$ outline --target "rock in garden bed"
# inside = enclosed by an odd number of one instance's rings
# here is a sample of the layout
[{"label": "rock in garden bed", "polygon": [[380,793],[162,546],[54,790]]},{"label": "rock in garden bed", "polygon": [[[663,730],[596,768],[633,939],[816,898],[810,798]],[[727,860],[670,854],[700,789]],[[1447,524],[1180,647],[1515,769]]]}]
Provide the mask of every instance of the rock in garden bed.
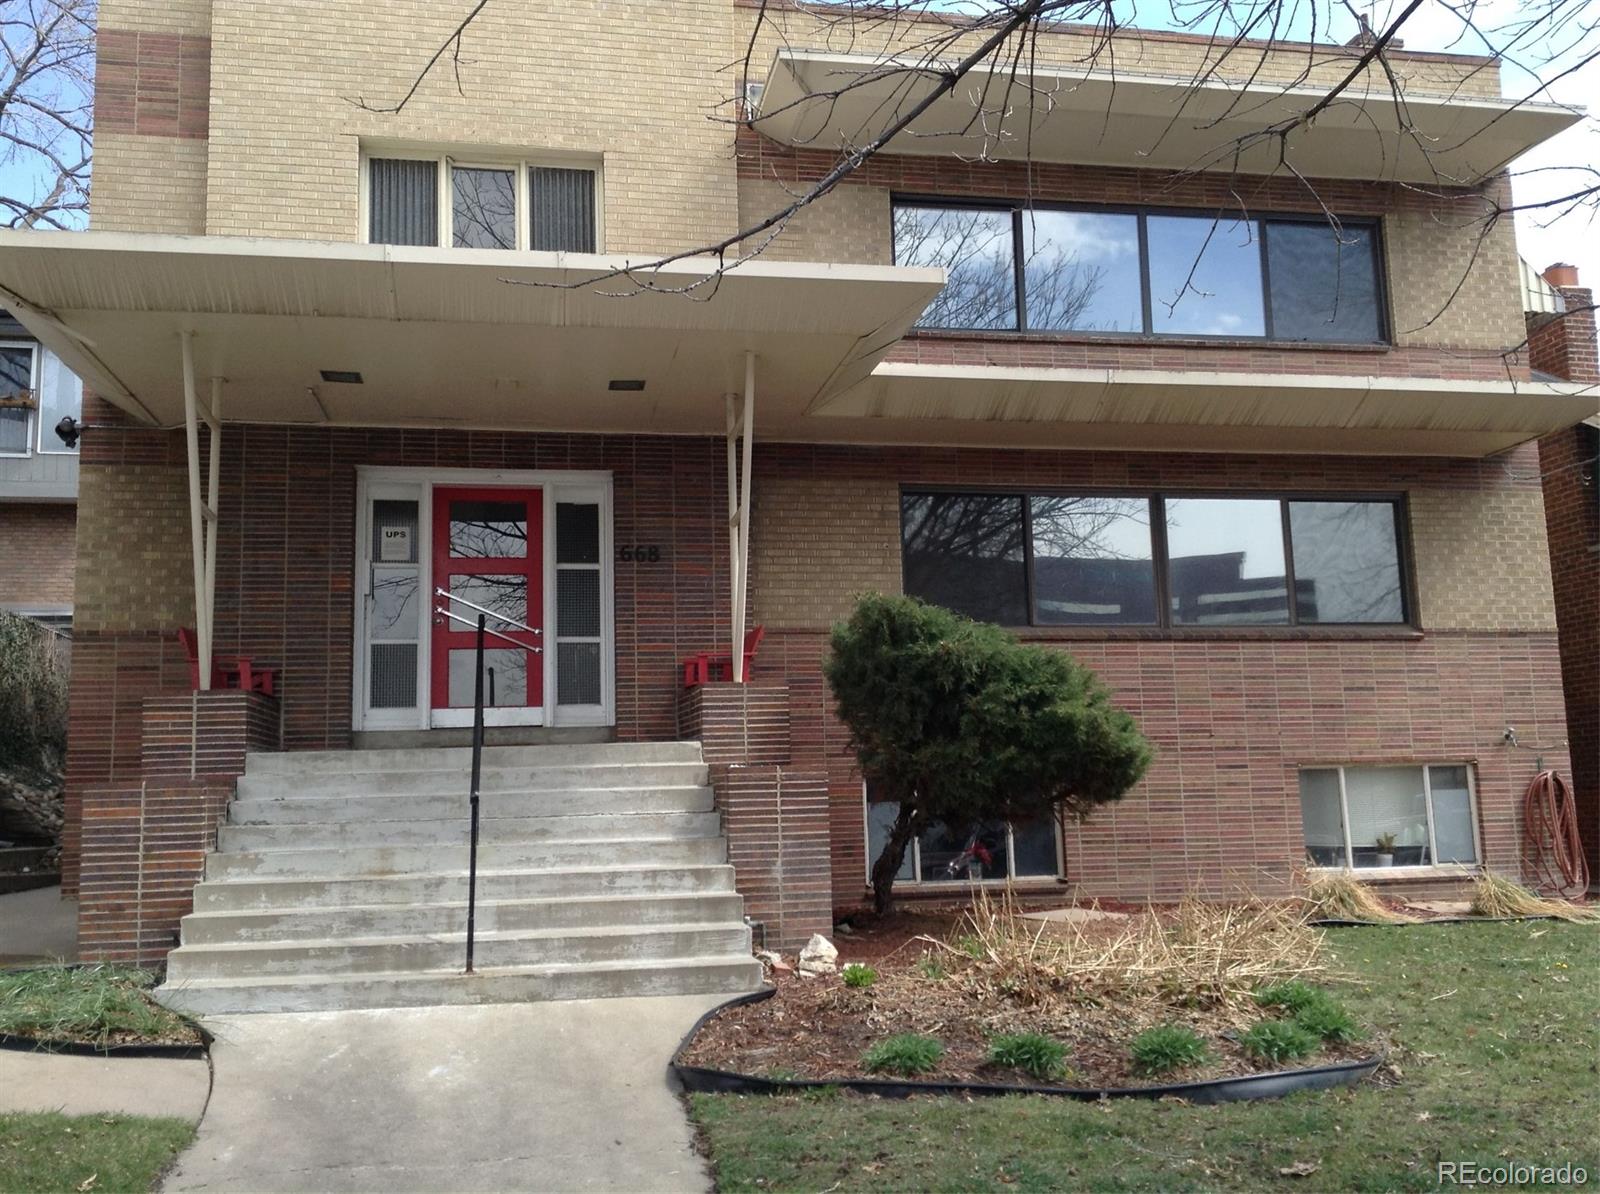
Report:
[{"label": "rock in garden bed", "polygon": [[1357,1061],[1380,1053],[1379,1043],[1340,1008],[1323,963],[1321,934],[1306,928],[1292,908],[1264,903],[1230,907],[1196,902],[1075,933],[1047,932],[1006,908],[980,902],[948,938],[923,937],[866,966],[851,962],[849,942],[842,942],[840,974],[812,977],[778,971],[774,997],[724,1010],[706,1022],[678,1057],[680,1065],[774,1079],[830,1081],[864,1079],[1105,1089],[1191,1083]]}]

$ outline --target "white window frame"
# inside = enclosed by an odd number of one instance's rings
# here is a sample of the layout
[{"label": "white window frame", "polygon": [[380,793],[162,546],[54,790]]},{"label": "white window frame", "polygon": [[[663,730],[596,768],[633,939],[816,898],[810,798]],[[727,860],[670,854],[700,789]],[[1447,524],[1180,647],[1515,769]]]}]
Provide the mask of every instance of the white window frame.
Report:
[{"label": "white window frame", "polygon": [[[924,880],[921,876],[920,836],[913,838],[908,848],[908,856],[912,859],[913,875],[909,878],[896,878],[896,886],[908,886],[923,890],[958,890],[964,886],[993,887],[1032,883],[1059,883],[1064,877],[1064,845],[1060,817],[1052,812],[1050,819],[1054,843],[1055,869],[1051,875],[1016,876],[1014,834],[1012,823],[1007,822],[1007,877],[962,882],[957,880]],[[862,782],[862,840],[865,859],[864,878],[870,886],[875,858],[872,852],[869,813],[870,800],[866,783]]]},{"label": "white window frame", "polygon": [[[1297,767],[1296,807],[1299,807],[1298,776],[1305,771],[1335,771],[1338,779],[1341,825],[1344,842],[1344,864],[1336,866],[1313,865],[1308,868],[1312,873],[1345,873],[1357,876],[1398,877],[1445,874],[1476,873],[1485,868],[1474,763],[1468,760],[1447,760],[1433,759],[1420,763],[1413,760],[1348,763],[1305,763]],[[1422,865],[1354,868],[1345,771],[1395,767],[1418,767],[1422,770],[1429,859],[1437,860],[1438,855],[1431,783],[1431,767],[1462,768],[1466,774],[1475,861],[1471,863],[1442,863],[1435,861]],[[1302,850],[1306,849],[1303,819],[1300,836]]]},{"label": "white window frame", "polygon": [[[47,427],[43,418],[43,401],[42,396],[44,359],[48,349],[39,344],[35,353],[34,366],[35,385],[34,390],[36,405],[34,411],[35,433],[34,446],[39,455],[60,455],[77,457],[77,448],[68,448],[53,433],[53,427]],[[80,405],[76,418],[82,420],[82,378],[77,378],[80,390]],[[66,364],[57,357],[57,361],[64,372],[71,373]],[[51,438],[57,443],[55,447],[46,447]]]},{"label": "white window frame", "polygon": [[371,160],[375,158],[433,162],[436,166],[436,225],[439,231],[438,248],[453,249],[453,168],[513,171],[516,185],[515,250],[486,249],[482,252],[530,251],[530,170],[538,166],[587,170],[594,174],[594,239],[597,253],[604,252],[604,178],[602,157],[578,155],[568,156],[551,153],[497,153],[491,150],[466,148],[455,150],[392,148],[377,144],[362,147],[360,162],[358,215],[360,243],[370,243]]},{"label": "white window frame", "polygon": [[[470,710],[434,711],[431,702],[432,544],[433,494],[435,486],[501,486],[542,490],[543,512],[544,599],[542,628],[543,706],[528,712],[521,709],[485,710],[487,725],[614,726],[616,719],[615,553],[613,475],[610,471],[516,470],[358,466],[352,669],[352,728],[356,731],[450,728],[452,723],[470,724]],[[371,554],[371,508],[374,497],[419,501],[419,585],[425,596],[418,662],[418,703],[414,709],[368,710],[367,570]],[[597,705],[561,705],[557,703],[555,509],[558,501],[594,502],[600,505],[601,645],[601,703]]]},{"label": "white window frame", "polygon": [[38,400],[40,367],[41,367],[39,346],[37,342],[17,339],[0,339],[0,348],[27,349],[30,353],[29,391],[35,400],[32,409],[24,408],[27,412],[22,449],[18,451],[0,449],[0,459],[27,459],[34,455],[39,422]]}]

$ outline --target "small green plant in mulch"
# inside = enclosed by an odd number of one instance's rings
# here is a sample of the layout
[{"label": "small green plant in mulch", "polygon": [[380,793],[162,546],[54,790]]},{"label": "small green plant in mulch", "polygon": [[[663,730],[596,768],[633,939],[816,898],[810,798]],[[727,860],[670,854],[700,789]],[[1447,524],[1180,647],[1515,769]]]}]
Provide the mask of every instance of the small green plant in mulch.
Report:
[{"label": "small green plant in mulch", "polygon": [[1201,1064],[1207,1059],[1209,1051],[1204,1039],[1187,1026],[1170,1024],[1150,1028],[1140,1033],[1131,1043],[1130,1048],[1136,1067],[1141,1073],[1148,1075],[1160,1074]]},{"label": "small green plant in mulch", "polygon": [[938,957],[932,954],[926,954],[917,964],[917,970],[924,978],[935,982],[940,981],[947,977],[948,971],[943,961]]},{"label": "small green plant in mulch", "polygon": [[45,967],[0,975],[0,1032],[45,1041],[84,1043],[99,1046],[130,1043],[192,1044],[203,1039],[191,1020],[157,1004],[147,994],[155,979],[149,971],[107,966],[75,968]]},{"label": "small green plant in mulch", "polygon": [[862,1067],[869,1072],[888,1072],[910,1077],[926,1073],[934,1069],[944,1055],[944,1046],[937,1038],[916,1034],[906,1033],[888,1037],[869,1048],[862,1056]]},{"label": "small green plant in mulch", "polygon": [[1293,980],[1265,986],[1254,994],[1255,1002],[1261,1006],[1281,1009],[1290,1015],[1329,997],[1318,988],[1299,980]]},{"label": "small green plant in mulch", "polygon": [[1292,1021],[1270,1020],[1258,1023],[1239,1036],[1239,1044],[1251,1055],[1262,1060],[1275,1063],[1300,1059],[1310,1055],[1318,1049],[1320,1042],[1316,1035]]},{"label": "small green plant in mulch", "polygon": [[871,987],[877,980],[878,974],[876,970],[869,966],[858,963],[851,963],[842,968],[841,975],[845,986],[855,989],[863,989]]},{"label": "small green plant in mulch", "polygon": [[1067,1048],[1063,1043],[1038,1033],[997,1035],[990,1041],[988,1060],[995,1065],[1019,1070],[1040,1081],[1055,1079],[1064,1073]]},{"label": "small green plant in mulch", "polygon": [[787,1066],[776,1065],[768,1067],[764,1074],[768,1080],[780,1082],[791,1082],[797,1080],[799,1075],[795,1069]]},{"label": "small green plant in mulch", "polygon": [[1342,1044],[1354,1042],[1362,1037],[1354,1018],[1338,1001],[1324,993],[1318,993],[1321,997],[1308,1003],[1293,1014],[1292,1023],[1328,1043]]}]

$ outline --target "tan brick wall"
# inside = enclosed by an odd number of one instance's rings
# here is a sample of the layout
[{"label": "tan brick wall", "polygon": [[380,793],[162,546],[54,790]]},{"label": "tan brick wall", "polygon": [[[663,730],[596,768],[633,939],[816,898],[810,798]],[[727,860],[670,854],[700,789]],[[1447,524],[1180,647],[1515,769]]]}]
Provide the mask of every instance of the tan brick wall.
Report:
[{"label": "tan brick wall", "polygon": [[776,627],[822,627],[848,615],[855,595],[867,591],[897,593],[901,587],[898,485],[894,478],[843,485],[826,478],[766,476],[759,472],[754,476],[751,539],[752,623]]},{"label": "tan brick wall", "polygon": [[99,26],[103,29],[123,29],[133,31],[183,34],[205,34],[210,31],[212,0],[101,0],[98,10]]},{"label": "tan brick wall", "polygon": [[694,246],[732,228],[737,210],[727,127],[708,119],[728,79],[721,75],[731,20],[727,0],[684,0],[670,5],[618,4],[598,0],[558,5],[490,5],[465,36],[459,95],[447,62],[399,114],[366,113],[350,101],[395,102],[462,15],[453,8],[417,0],[393,0],[353,6],[298,0],[267,6],[251,0],[218,0],[213,6],[213,80],[208,233],[358,240],[358,164],[361,139],[604,155],[605,249],[637,252]]},{"label": "tan brick wall", "polygon": [[145,232],[202,235],[206,230],[206,195],[207,141],[96,130],[93,198],[90,226],[96,231]]},{"label": "tan brick wall", "polygon": [[[1230,488],[1404,490],[1408,496],[1413,556],[1422,628],[1431,631],[1555,631],[1555,617],[1542,494],[1536,483],[1512,483],[1499,474],[1504,467],[1537,475],[1537,458],[1525,447],[1506,463],[1436,462],[1426,485],[1395,480],[1384,461],[1351,461],[1349,474],[1335,481],[1275,462],[1262,462],[1254,483],[1229,482]],[[823,464],[811,475],[795,476],[760,467],[755,475],[751,551],[753,620],[775,628],[822,628],[849,614],[852,594],[864,591],[900,592],[899,487],[902,483],[982,485],[985,476],[962,466],[949,453],[900,448],[877,468],[855,466],[832,474]],[[1167,461],[1159,484],[1172,488],[1216,486],[1218,479],[1201,457],[1190,463],[1174,456]],[[1027,461],[1010,453],[1011,465],[989,474],[1006,487],[1026,485]],[[1104,488],[1121,470],[1109,462],[1131,456],[1106,453],[1087,456],[1104,462],[1103,479],[1086,482]],[[1072,482],[1045,477],[1039,469],[1036,484],[1045,488]]]},{"label": "tan brick wall", "polygon": [[0,502],[0,606],[71,605],[74,599],[75,533],[76,507],[69,503],[32,503]]},{"label": "tan brick wall", "polygon": [[[1429,630],[1555,631],[1555,613],[1541,490],[1526,485],[1471,489],[1419,488],[1409,492],[1412,533],[1422,625]],[[1537,474],[1537,456],[1523,466]]]},{"label": "tan brick wall", "polygon": [[[841,261],[866,264],[890,264],[892,260],[890,194],[887,188],[865,185],[852,185],[838,188],[798,213],[775,233],[764,233],[745,242],[747,252],[771,238],[761,253],[763,259],[779,261]],[[795,193],[780,183],[741,178],[739,182],[739,227],[744,230],[792,203]]]},{"label": "tan brick wall", "polygon": [[[1408,204],[1385,215],[1383,228],[1393,327],[1397,344],[1496,349],[1510,349],[1525,337],[1514,225],[1506,218],[1487,226],[1493,207],[1488,200],[1464,195],[1423,205]],[[1504,181],[1490,188],[1490,194],[1503,194]]]},{"label": "tan brick wall", "polygon": [[143,464],[95,465],[85,462],[80,474],[77,588],[74,629],[82,631],[169,630],[193,623],[193,574],[186,472],[180,468]]}]

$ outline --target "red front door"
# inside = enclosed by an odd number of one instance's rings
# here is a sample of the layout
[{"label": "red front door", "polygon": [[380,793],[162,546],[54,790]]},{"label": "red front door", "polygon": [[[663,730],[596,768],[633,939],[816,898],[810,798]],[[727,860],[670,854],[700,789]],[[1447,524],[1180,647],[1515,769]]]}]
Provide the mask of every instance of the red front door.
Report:
[{"label": "red front door", "polygon": [[433,491],[433,584],[462,600],[449,607],[472,626],[434,615],[431,646],[431,698],[433,710],[472,709],[474,694],[477,605],[511,621],[489,616],[486,626],[524,645],[516,648],[498,637],[485,636],[485,708],[509,711],[543,707],[542,637],[521,628],[517,622],[536,631],[542,629],[543,597],[542,492],[538,489],[437,487]]}]

